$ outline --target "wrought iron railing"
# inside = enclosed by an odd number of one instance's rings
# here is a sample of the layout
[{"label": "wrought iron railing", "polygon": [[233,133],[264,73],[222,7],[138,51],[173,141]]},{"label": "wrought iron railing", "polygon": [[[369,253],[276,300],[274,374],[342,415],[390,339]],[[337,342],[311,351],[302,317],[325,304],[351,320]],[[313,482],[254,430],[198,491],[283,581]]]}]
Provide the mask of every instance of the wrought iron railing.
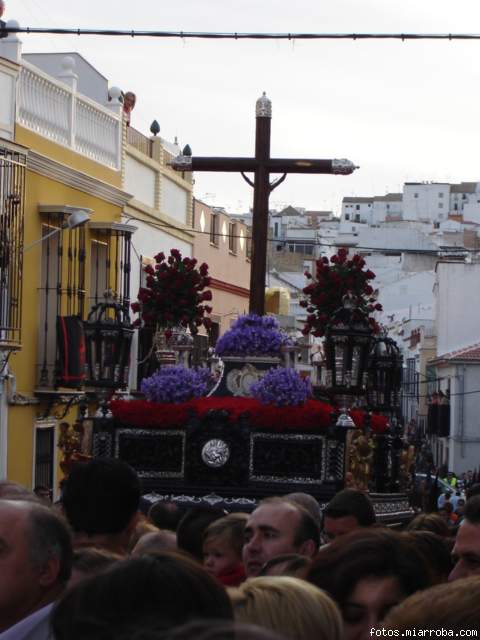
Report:
[{"label": "wrought iron railing", "polygon": [[[62,368],[59,356],[61,344],[58,339],[66,341],[75,339],[72,331],[86,319],[91,308],[104,300],[106,295],[110,296],[128,313],[130,305],[130,284],[131,240],[132,228],[125,225],[98,222],[89,224],[88,230],[82,227],[71,230],[63,230],[45,239],[42,245],[42,252],[39,313],[38,382],[40,388],[48,389],[59,386],[76,388],[83,385],[84,372],[76,372],[69,380]],[[47,236],[52,229],[63,226],[65,214],[47,213],[43,214],[43,235]],[[71,331],[64,328],[67,323],[74,326]],[[81,325],[78,331],[82,333]]]},{"label": "wrought iron railing", "polygon": [[21,320],[23,245],[26,155],[4,147],[0,147],[0,349],[16,349],[21,347]]}]

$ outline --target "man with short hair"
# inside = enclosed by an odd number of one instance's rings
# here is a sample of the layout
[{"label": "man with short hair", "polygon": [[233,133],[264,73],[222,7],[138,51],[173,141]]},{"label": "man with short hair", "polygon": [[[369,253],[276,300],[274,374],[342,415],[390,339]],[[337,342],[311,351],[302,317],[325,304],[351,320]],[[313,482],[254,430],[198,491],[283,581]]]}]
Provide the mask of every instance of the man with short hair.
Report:
[{"label": "man with short hair", "polygon": [[480,575],[480,496],[476,496],[467,500],[465,508],[464,517],[461,524],[458,529],[454,549],[453,547],[452,555],[456,563],[449,576],[449,581],[474,575]]},{"label": "man with short hair", "polygon": [[313,557],[317,552],[319,545],[319,529],[310,514],[298,504],[283,498],[269,498],[262,501],[259,505],[250,515],[245,528],[245,540],[243,550],[243,561],[247,577],[253,577],[259,574],[265,562],[276,556],[283,554],[295,553],[309,557]]},{"label": "man with short hair", "polygon": [[71,574],[72,554],[71,538],[66,524],[56,512],[49,508],[31,501],[18,500],[0,500],[0,640],[46,640],[51,637],[49,617],[54,603],[62,593]]},{"label": "man with short hair", "polygon": [[73,530],[74,547],[95,546],[123,555],[127,553],[132,532],[138,521],[140,496],[140,482],[134,469],[121,460],[111,458],[97,458],[87,462],[79,462],[74,465],[69,476],[64,484],[62,496],[62,507],[68,521]]},{"label": "man with short hair", "polygon": [[323,513],[323,535],[326,541],[331,541],[356,529],[373,525],[377,521],[372,503],[366,494],[358,490],[349,488],[338,492],[327,505]]}]

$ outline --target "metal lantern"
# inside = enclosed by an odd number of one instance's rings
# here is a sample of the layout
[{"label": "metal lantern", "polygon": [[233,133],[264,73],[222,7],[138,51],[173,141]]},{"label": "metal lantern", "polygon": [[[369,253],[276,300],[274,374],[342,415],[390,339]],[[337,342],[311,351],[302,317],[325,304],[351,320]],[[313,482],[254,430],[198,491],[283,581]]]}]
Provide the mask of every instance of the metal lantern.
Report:
[{"label": "metal lantern", "polygon": [[370,408],[378,412],[391,413],[398,413],[400,406],[400,394],[402,371],[402,356],[396,342],[385,335],[375,339],[370,356],[368,369],[367,401]]},{"label": "metal lantern", "polygon": [[339,401],[345,407],[351,404],[350,400],[365,393],[367,364],[372,342],[372,330],[367,318],[360,312],[352,298],[345,296],[342,307],[333,314],[332,319],[326,330],[324,347],[326,360],[326,383],[334,396],[340,396]]},{"label": "metal lantern", "polygon": [[116,303],[106,295],[105,301],[92,307],[87,320],[84,325],[86,348],[86,364],[87,368],[85,385],[89,386],[110,389],[120,389],[126,387],[128,383],[130,350],[133,333],[128,313],[124,306]]}]

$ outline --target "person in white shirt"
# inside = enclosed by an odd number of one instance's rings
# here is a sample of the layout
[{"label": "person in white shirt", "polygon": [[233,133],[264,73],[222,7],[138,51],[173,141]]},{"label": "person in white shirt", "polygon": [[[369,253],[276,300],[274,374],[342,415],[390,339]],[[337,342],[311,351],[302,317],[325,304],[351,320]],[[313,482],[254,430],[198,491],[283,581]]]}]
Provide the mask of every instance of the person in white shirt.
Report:
[{"label": "person in white shirt", "polygon": [[70,576],[72,559],[72,547],[70,534],[67,525],[53,509],[31,501],[11,500],[0,500],[0,640],[48,640],[51,636],[49,616],[54,603],[61,595]]}]

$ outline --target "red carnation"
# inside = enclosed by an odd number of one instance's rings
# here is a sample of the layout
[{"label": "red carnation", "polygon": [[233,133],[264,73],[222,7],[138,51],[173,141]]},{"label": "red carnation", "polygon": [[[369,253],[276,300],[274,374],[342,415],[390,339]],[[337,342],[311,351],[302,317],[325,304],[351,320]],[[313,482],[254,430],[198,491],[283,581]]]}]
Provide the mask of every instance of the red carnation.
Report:
[{"label": "red carnation", "polygon": [[204,292],[201,295],[201,299],[204,301],[211,301],[212,299],[212,292],[209,290]]},{"label": "red carnation", "polygon": [[181,260],[181,254],[179,250],[177,249],[171,249],[170,253],[172,257],[173,257],[178,260]]},{"label": "red carnation", "polygon": [[165,254],[162,252],[161,252],[154,256],[155,261],[158,263],[159,263],[165,260]]},{"label": "red carnation", "polygon": [[131,304],[131,307],[132,311],[136,313],[140,311],[140,304],[137,302],[135,302]]}]

